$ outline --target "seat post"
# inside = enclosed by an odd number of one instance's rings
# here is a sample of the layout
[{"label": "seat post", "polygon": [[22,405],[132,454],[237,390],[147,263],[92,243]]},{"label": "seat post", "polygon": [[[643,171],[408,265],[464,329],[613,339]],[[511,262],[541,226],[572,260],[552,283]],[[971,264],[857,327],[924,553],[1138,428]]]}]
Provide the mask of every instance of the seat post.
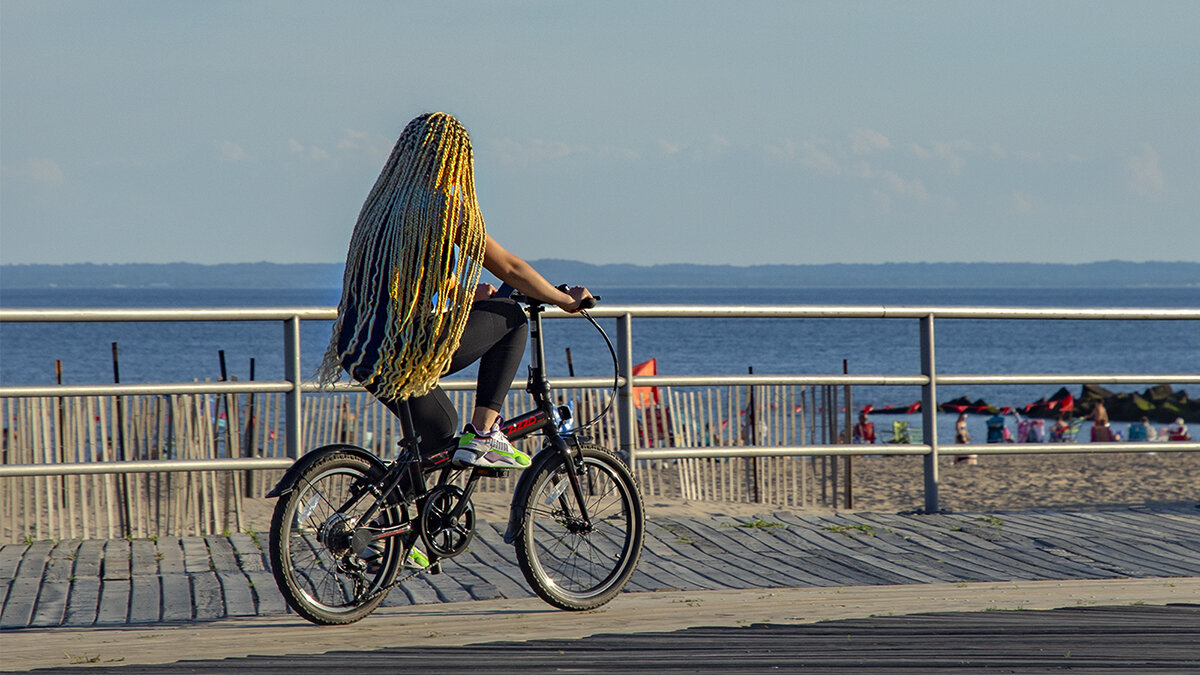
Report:
[{"label": "seat post", "polygon": [[397,404],[397,414],[400,421],[402,436],[401,444],[407,449],[411,450],[415,458],[418,454],[418,450],[421,439],[417,433],[411,410],[410,401],[406,399]]}]

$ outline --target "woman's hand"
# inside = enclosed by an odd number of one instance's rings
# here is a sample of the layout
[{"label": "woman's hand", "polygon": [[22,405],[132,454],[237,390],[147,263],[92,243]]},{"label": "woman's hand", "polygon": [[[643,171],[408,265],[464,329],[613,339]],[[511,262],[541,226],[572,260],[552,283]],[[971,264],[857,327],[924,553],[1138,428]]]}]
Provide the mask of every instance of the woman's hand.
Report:
[{"label": "woman's hand", "polygon": [[488,283],[479,283],[476,287],[473,301],[477,301],[489,299],[493,297],[497,291],[496,287]]},{"label": "woman's hand", "polygon": [[579,286],[567,288],[566,293],[572,300],[569,304],[555,304],[565,311],[572,313],[578,313],[581,308],[581,304],[584,299],[592,297],[592,294],[585,287]]}]

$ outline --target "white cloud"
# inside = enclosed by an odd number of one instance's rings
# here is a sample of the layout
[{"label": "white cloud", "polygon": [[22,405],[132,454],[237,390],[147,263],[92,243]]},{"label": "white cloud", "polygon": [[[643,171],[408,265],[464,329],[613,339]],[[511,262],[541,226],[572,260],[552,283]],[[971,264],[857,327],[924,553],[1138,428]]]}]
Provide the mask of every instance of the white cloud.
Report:
[{"label": "white cloud", "polygon": [[1126,167],[1129,178],[1129,186],[1132,191],[1141,196],[1153,198],[1159,196],[1164,190],[1164,177],[1159,164],[1159,157],[1157,151],[1146,143],[1139,153],[1126,159]]},{"label": "white cloud", "polygon": [[821,147],[825,142],[818,140],[806,140],[798,143],[790,139],[785,139],[782,145],[769,147],[768,152],[785,160],[797,162],[803,166],[824,175],[837,175],[841,173],[841,167],[837,159]]},{"label": "white cloud", "polygon": [[305,146],[294,139],[289,139],[289,147],[292,153],[301,153],[305,150]]},{"label": "white cloud", "polygon": [[[936,159],[945,161],[952,172],[957,174],[965,167],[965,161],[960,153],[973,151],[973,144],[968,141],[962,139],[954,141],[936,141],[928,148],[915,143],[911,144],[911,149],[918,158],[925,159]],[[995,146],[992,152],[996,152]]]},{"label": "white cloud", "polygon": [[309,153],[310,157],[315,160],[325,160],[330,158],[330,155],[324,150],[318,147],[314,146],[310,148]]},{"label": "white cloud", "polygon": [[712,135],[703,145],[697,146],[692,153],[693,159],[705,159],[715,157],[720,155],[728,149],[731,145],[730,141],[722,136],[718,135]]},{"label": "white cloud", "polygon": [[922,182],[918,179],[907,180],[892,171],[883,171],[882,178],[887,188],[892,192],[899,195],[912,197],[920,201],[924,201],[928,199],[928,194]]},{"label": "white cloud", "polygon": [[662,153],[669,156],[676,154],[681,151],[682,147],[680,144],[670,142],[660,138],[657,142],[658,147]]},{"label": "white cloud", "polygon": [[869,154],[877,150],[886,150],[892,147],[891,141],[885,136],[879,132],[873,130],[863,129],[856,129],[850,133],[851,143],[851,152],[855,155]]},{"label": "white cloud", "polygon": [[54,160],[46,158],[32,158],[27,161],[25,175],[34,182],[55,185],[63,183],[64,179],[64,174],[60,167]]},{"label": "white cloud", "polygon": [[241,146],[229,140],[226,140],[219,143],[219,150],[223,159],[230,161],[240,161],[246,158],[245,152]]},{"label": "white cloud", "polygon": [[58,185],[63,183],[65,178],[63,171],[54,160],[46,158],[30,158],[18,167],[0,164],[0,182],[6,183],[11,179],[51,185]]}]

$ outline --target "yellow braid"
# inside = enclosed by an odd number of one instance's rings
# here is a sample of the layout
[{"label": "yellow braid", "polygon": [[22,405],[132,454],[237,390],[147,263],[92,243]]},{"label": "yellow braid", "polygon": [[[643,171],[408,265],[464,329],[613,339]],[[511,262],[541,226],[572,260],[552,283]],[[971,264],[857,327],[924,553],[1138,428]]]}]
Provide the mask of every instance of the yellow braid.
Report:
[{"label": "yellow braid", "polygon": [[[405,399],[428,392],[448,369],[466,323],[482,264],[486,233],[475,195],[472,146],[466,131],[456,119],[442,112],[420,116],[407,124],[361,210],[350,242],[343,282],[343,292],[329,348],[318,371],[318,380],[325,385],[337,380],[343,367],[350,372],[370,372],[362,383],[374,385],[377,397]],[[363,346],[373,341],[380,344],[379,356],[373,364],[364,362]]]}]

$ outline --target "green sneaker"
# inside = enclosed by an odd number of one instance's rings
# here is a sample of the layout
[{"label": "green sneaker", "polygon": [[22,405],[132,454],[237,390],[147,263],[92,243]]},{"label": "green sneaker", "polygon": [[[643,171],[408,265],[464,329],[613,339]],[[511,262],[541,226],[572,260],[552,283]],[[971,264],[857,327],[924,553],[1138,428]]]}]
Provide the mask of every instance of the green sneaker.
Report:
[{"label": "green sneaker", "polygon": [[530,465],[531,461],[529,456],[512,446],[497,424],[486,433],[479,432],[469,423],[459,441],[458,448],[454,456],[454,462],[461,466],[506,469],[525,469]]},{"label": "green sneaker", "polygon": [[422,570],[429,567],[430,561],[426,555],[414,546],[408,552],[404,565],[404,569],[415,570]]}]

